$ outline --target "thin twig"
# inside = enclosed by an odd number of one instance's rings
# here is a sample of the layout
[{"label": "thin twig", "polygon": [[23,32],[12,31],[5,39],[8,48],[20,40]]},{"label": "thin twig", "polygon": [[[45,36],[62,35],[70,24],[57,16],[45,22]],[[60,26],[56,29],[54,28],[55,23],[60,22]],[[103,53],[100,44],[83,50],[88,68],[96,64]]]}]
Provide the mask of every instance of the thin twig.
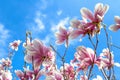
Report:
[{"label": "thin twig", "polygon": [[62,57],[59,52],[56,51],[54,47],[50,44],[50,46],[57,55],[61,58],[62,58]]},{"label": "thin twig", "polygon": [[92,72],[93,66],[94,68],[94,63],[95,57],[97,53],[98,52],[96,52],[99,40],[98,39],[98,35],[96,33],[96,44],[94,44],[94,42],[92,40],[90,35],[88,34],[89,39],[91,43],[94,48],[94,51],[95,55],[94,56],[93,63],[90,68],[88,75],[88,80],[89,80],[90,76]]},{"label": "thin twig", "polygon": [[111,46],[116,47],[114,48],[120,49],[120,47],[116,45],[111,43]]},{"label": "thin twig", "polygon": [[108,80],[107,74],[106,73],[102,67],[101,71],[104,76],[105,79]]},{"label": "thin twig", "polygon": [[[110,65],[111,63],[112,58],[111,57],[112,57],[110,48],[109,41],[108,33],[106,29],[106,25],[105,24],[101,24],[103,25],[106,37],[107,46],[109,50],[110,55]],[[111,70],[110,68],[109,73],[108,80],[110,80],[111,76]]]}]

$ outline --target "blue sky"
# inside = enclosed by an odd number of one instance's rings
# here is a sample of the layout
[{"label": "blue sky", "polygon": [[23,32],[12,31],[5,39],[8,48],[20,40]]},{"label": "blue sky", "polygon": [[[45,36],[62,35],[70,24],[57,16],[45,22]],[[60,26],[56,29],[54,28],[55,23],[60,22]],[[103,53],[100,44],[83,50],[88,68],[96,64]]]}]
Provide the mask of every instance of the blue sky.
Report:
[{"label": "blue sky", "polygon": [[[105,14],[104,23],[107,24],[109,28],[109,25],[114,24],[114,16],[116,15],[120,16],[120,8],[119,10],[120,4],[120,0],[90,0],[92,1],[88,0],[0,0],[0,58],[7,56],[8,51],[7,48],[10,42],[20,39],[23,43],[25,40],[25,32],[29,29],[32,33],[33,38],[38,38],[42,40],[43,40],[43,42],[47,44],[51,43],[54,44],[55,38],[53,35],[57,31],[57,27],[61,25],[65,25],[65,26],[69,27],[69,21],[74,18],[76,18],[81,19],[80,10],[80,8],[85,7],[86,7],[92,10],[93,12],[95,4],[100,2],[106,4],[107,4],[111,7],[110,8],[106,15]],[[22,44],[19,48],[19,51],[14,55],[13,62],[13,69],[22,69],[23,63],[23,51]],[[114,32],[109,31],[109,33],[112,37],[112,42],[115,44],[120,45],[120,41],[119,37],[120,31],[114,33]],[[78,41],[74,41],[74,43],[71,43],[71,46],[73,46],[69,48],[74,50],[68,50],[68,54],[66,57],[68,62],[72,57],[73,59],[73,56],[75,49],[73,49],[78,43]],[[113,48],[115,59],[115,61],[120,62],[119,57],[120,57],[119,50],[115,48]],[[90,43],[88,41],[85,37],[81,43],[79,41],[79,45],[84,45],[88,47],[91,47]],[[105,41],[102,41],[99,43],[100,45],[98,52],[101,52],[103,48],[106,48]],[[101,33],[100,39],[103,40],[105,36],[103,35],[105,34]],[[65,49],[58,46],[57,46],[59,51],[61,51],[61,49]],[[119,68],[118,70],[117,68],[116,70],[120,72]],[[117,71],[116,74],[118,75]]]}]

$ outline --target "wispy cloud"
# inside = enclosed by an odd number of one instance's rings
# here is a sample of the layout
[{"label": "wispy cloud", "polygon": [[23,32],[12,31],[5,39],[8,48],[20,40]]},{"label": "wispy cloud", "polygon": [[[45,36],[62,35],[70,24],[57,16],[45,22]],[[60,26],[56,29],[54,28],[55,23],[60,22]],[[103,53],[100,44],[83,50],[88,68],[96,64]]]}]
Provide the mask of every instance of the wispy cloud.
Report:
[{"label": "wispy cloud", "polygon": [[32,21],[29,25],[28,23],[28,30],[29,30],[34,34],[32,35],[36,35],[36,36],[41,33],[41,32],[45,30],[45,26],[43,22],[43,18],[46,18],[46,15],[41,13],[38,11],[36,11],[35,16],[33,19],[33,23]]},{"label": "wispy cloud", "polygon": [[52,44],[55,42],[55,38],[53,34],[50,34],[46,35],[46,37],[41,41],[45,44],[49,44],[47,45]]},{"label": "wispy cloud", "polygon": [[10,36],[9,34],[9,30],[5,29],[4,25],[0,23],[0,58],[6,55],[5,52],[6,54],[7,50],[6,46],[8,45],[7,42]]},{"label": "wispy cloud", "polygon": [[38,32],[42,30],[44,30],[45,27],[41,19],[39,18],[35,18],[34,20],[35,24],[32,28],[32,29],[34,32]]},{"label": "wispy cloud", "polygon": [[59,16],[62,14],[62,10],[58,10],[57,13],[58,17]]},{"label": "wispy cloud", "polygon": [[68,25],[69,21],[69,19],[71,18],[67,17],[63,19],[62,19],[56,24],[52,24],[51,31],[53,32],[57,31],[60,26],[63,26]]}]

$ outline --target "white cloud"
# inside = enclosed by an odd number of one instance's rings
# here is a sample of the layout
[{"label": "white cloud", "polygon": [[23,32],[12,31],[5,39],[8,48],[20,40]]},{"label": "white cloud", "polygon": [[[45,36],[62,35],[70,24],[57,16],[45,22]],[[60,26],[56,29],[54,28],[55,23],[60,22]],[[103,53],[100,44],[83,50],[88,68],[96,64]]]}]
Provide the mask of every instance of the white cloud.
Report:
[{"label": "white cloud", "polygon": [[67,17],[65,18],[61,20],[60,20],[58,24],[53,24],[51,28],[51,31],[54,32],[58,30],[60,26],[64,26],[68,24],[69,22],[69,17]]},{"label": "white cloud", "polygon": [[37,31],[37,32],[44,29],[45,27],[41,19],[39,18],[35,18],[34,22],[35,20],[35,26],[32,27],[32,30]]},{"label": "white cloud", "polygon": [[5,47],[8,46],[7,41],[9,39],[10,35],[9,34],[9,30],[5,29],[4,25],[0,23],[0,58],[6,55],[7,48]]},{"label": "white cloud", "polygon": [[54,40],[54,35],[50,34],[49,34],[41,41],[45,44],[52,44],[53,43],[55,39]]},{"label": "white cloud", "polygon": [[103,80],[101,76],[97,75],[97,78],[92,79],[94,80]]},{"label": "white cloud", "polygon": [[7,38],[8,40],[9,34],[9,30],[5,29],[4,26],[5,25],[0,24],[0,44],[4,46],[5,46],[6,42]]},{"label": "white cloud", "polygon": [[57,11],[57,15],[60,16],[62,14],[62,10],[58,10],[60,11]]},{"label": "white cloud", "polygon": [[115,66],[120,67],[120,63],[114,63]]},{"label": "white cloud", "polygon": [[33,22],[29,23],[28,26],[28,31],[29,29],[32,33],[34,37],[35,34],[36,36],[43,31],[44,31],[45,27],[44,22],[43,24],[43,19],[46,18],[46,15],[41,13],[38,11],[37,10],[34,18],[33,17]]}]

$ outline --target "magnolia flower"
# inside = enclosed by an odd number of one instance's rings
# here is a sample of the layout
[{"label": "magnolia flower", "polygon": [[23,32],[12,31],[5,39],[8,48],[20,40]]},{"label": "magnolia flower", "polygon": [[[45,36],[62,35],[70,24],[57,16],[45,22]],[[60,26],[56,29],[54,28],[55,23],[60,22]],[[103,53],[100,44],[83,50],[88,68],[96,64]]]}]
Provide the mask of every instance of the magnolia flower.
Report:
[{"label": "magnolia flower", "polygon": [[90,29],[90,30],[94,30],[98,33],[99,32],[101,27],[100,22],[102,22],[103,18],[105,14],[109,8],[108,4],[107,6],[106,4],[104,7],[102,3],[97,3],[99,4],[96,4],[94,12],[94,14],[92,14],[92,13],[89,9],[85,8],[83,8],[80,10],[82,17],[90,21],[91,22],[88,22],[86,27]]},{"label": "magnolia flower", "polygon": [[103,51],[100,55],[100,57],[98,59],[99,62],[96,61],[99,68],[102,69],[100,68],[105,68],[109,69],[114,65],[114,61],[113,57],[114,57],[112,53],[113,52],[110,52],[108,48],[107,49],[103,49]]},{"label": "magnolia flower", "polygon": [[6,67],[10,67],[12,62],[11,61],[9,58],[4,59],[3,57],[0,61],[2,64],[2,66]]},{"label": "magnolia flower", "polygon": [[22,80],[26,80],[24,79],[31,80],[38,80],[40,76],[44,73],[43,71],[38,69],[34,70],[33,71],[29,69],[29,66],[26,67],[28,68],[24,68],[24,72],[20,70],[15,70],[16,75]]},{"label": "magnolia flower", "polygon": [[77,52],[75,54],[75,59],[81,62],[83,61],[85,64],[89,65],[93,64],[94,61],[95,63],[96,57],[94,51],[90,48],[85,48],[84,46],[80,46],[77,48]]},{"label": "magnolia flower", "polygon": [[77,74],[80,70],[82,70],[86,71],[88,68],[90,66],[94,64],[96,64],[96,60],[97,60],[96,56],[94,52],[91,48],[87,48],[83,46],[79,46],[77,49],[77,51],[74,55],[74,60],[72,60],[72,62],[76,68],[76,70]]},{"label": "magnolia flower", "polygon": [[85,75],[81,75],[80,78],[80,80],[88,80],[88,77]]},{"label": "magnolia flower", "polygon": [[79,36],[80,35],[85,36],[87,32],[85,28],[86,21],[84,20],[79,20],[75,19],[71,21],[71,27],[72,27],[76,29],[72,31],[70,35],[70,38],[73,39]]},{"label": "magnolia flower", "polygon": [[78,37],[79,35],[86,36],[84,35],[88,34],[92,36],[94,36],[94,34],[99,33],[101,28],[101,23],[103,19],[105,14],[109,8],[108,4],[107,6],[106,4],[104,7],[102,3],[98,3],[97,5],[96,3],[95,9],[93,14],[89,9],[85,8],[82,8],[80,11],[80,12],[82,16],[83,20],[74,20],[71,22],[71,26],[75,28],[78,28],[76,29],[71,33],[71,37],[74,38]]},{"label": "magnolia flower", "polygon": [[0,70],[1,75],[0,73],[0,80],[12,80],[12,75],[10,71],[8,70],[2,70],[1,72]]},{"label": "magnolia flower", "polygon": [[63,66],[60,68],[60,70],[62,74],[63,75],[64,75],[67,80],[74,80],[75,78],[75,71],[73,66],[69,64],[65,63],[64,65],[64,69]]},{"label": "magnolia flower", "polygon": [[28,75],[27,71],[26,73],[21,71],[22,70],[15,70],[16,75],[22,80],[28,79],[26,80],[32,79],[32,75]]},{"label": "magnolia flower", "polygon": [[50,73],[52,74],[46,75],[46,79],[44,80],[64,80],[62,75],[61,75],[59,71],[55,71],[55,70]]},{"label": "magnolia flower", "polygon": [[19,40],[15,40],[15,41],[9,44],[9,45],[13,50],[17,51],[18,49],[19,44],[20,46],[21,41]]},{"label": "magnolia flower", "polygon": [[58,44],[62,44],[64,41],[65,43],[66,48],[68,46],[68,42],[70,33],[70,31],[67,31],[65,27],[59,27],[59,33],[58,31],[55,35],[57,39],[56,43]]},{"label": "magnolia flower", "polygon": [[4,67],[1,63],[0,66],[0,70],[4,70]]},{"label": "magnolia flower", "polygon": [[27,49],[26,47],[27,51],[27,55],[25,55],[25,58],[24,58],[26,62],[31,63],[33,63],[35,68],[39,67],[43,64],[44,64],[48,65],[53,63],[55,58],[54,53],[51,49],[51,48],[48,47],[43,44],[40,40],[36,39],[34,39],[32,45],[27,45]]},{"label": "magnolia flower", "polygon": [[101,76],[97,75],[97,78],[92,79],[94,80],[103,80]]},{"label": "magnolia flower", "polygon": [[118,31],[116,30],[120,29],[120,17],[118,16],[116,16],[114,17],[116,24],[115,24],[112,25],[108,28],[113,31]]}]

